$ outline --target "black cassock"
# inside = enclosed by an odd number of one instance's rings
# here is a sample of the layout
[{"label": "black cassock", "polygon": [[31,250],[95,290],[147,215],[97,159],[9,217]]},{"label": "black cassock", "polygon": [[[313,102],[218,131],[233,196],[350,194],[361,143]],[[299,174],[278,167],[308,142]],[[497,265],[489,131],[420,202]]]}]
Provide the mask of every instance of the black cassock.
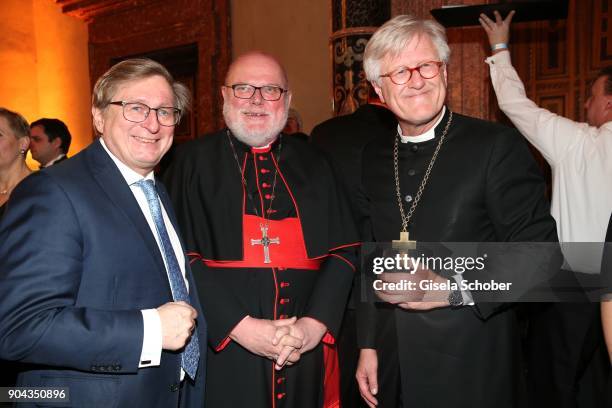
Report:
[{"label": "black cassock", "polygon": [[[297,364],[275,373],[272,361],[251,353],[228,338],[229,333],[247,315],[255,318],[272,319],[309,316],[324,323],[329,331],[323,341],[333,342],[337,335],[353,277],[357,237],[348,205],[339,194],[329,163],[322,155],[306,142],[295,138],[283,136],[267,149],[252,150],[224,130],[186,144],[179,149],[164,177],[178,217],[187,252],[192,257],[192,268],[208,324],[210,355],[207,362],[206,407],[323,407],[324,352],[322,344],[303,356]],[[280,236],[280,244],[269,243],[269,254],[273,267],[253,267],[239,263],[251,253],[263,259],[263,246],[250,244],[250,240],[263,238],[258,227],[266,222],[258,218],[252,232],[243,235],[243,222],[263,213],[270,219],[268,238],[277,238],[276,221],[294,223],[289,235]],[[303,232],[304,264],[320,263],[320,269],[285,267],[278,260],[287,258],[287,241],[299,234],[300,227]],[[242,189],[241,170],[251,197]],[[280,170],[274,182],[276,167]]]},{"label": "black cassock", "polygon": [[[379,355],[379,391],[377,397],[382,407],[397,407],[402,400],[404,407],[434,408],[445,407],[505,408],[522,406],[525,388],[522,378],[520,339],[515,312],[510,304],[482,303],[474,295],[475,305],[456,308],[443,308],[424,312],[407,311],[385,304],[361,303],[358,309],[358,339],[360,348],[376,348]],[[423,242],[556,242],[556,229],[544,195],[545,184],[537,166],[521,136],[513,129],[453,113],[452,123],[408,230],[411,238]],[[358,201],[365,221],[362,227],[363,241],[388,242],[399,239],[401,221],[395,190],[393,159],[394,131],[373,140],[365,147],[362,159],[362,194]],[[402,197],[406,211],[410,208],[449,116],[448,109],[435,131],[435,139],[420,143],[399,143],[399,169]]]}]

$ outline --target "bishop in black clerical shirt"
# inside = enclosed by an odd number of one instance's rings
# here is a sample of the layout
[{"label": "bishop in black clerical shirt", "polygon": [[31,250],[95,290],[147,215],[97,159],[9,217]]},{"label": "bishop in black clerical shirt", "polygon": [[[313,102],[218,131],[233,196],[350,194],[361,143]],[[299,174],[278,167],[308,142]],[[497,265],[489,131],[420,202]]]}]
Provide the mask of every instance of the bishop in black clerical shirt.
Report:
[{"label": "bishop in black clerical shirt", "polygon": [[[544,242],[556,240],[556,229],[544,195],[545,187],[543,178],[525,143],[514,129],[454,113],[446,103],[447,67],[450,52],[443,27],[432,21],[405,15],[398,16],[381,26],[368,43],[364,58],[366,74],[381,99],[396,116],[398,125],[393,131],[380,135],[365,146],[362,158],[360,197],[363,241],[388,242],[399,239],[401,230],[409,233],[411,239],[423,242]],[[525,391],[520,352],[520,333],[512,304],[483,301],[478,295],[449,290],[448,296],[433,302],[360,303],[358,310],[358,339],[361,352],[357,375],[362,397],[372,405],[383,406],[510,408],[524,406]],[[511,272],[518,283],[524,271],[518,269]]]}]

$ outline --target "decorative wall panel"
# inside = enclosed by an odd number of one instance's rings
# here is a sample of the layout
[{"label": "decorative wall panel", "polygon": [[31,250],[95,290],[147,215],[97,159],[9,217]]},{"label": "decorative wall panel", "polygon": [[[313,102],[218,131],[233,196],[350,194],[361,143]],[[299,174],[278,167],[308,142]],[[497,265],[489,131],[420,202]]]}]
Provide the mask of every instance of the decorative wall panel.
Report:
[{"label": "decorative wall panel", "polygon": [[341,115],[350,113],[357,109],[361,104],[367,103],[369,90],[370,89],[363,70],[363,54],[368,40],[377,28],[390,18],[390,1],[360,0],[332,0],[332,27],[333,33],[330,39],[333,69],[334,115]]},{"label": "decorative wall panel", "polygon": [[222,127],[220,87],[231,56],[229,33],[229,13],[227,0],[176,0],[171,2],[154,0],[89,0],[85,1],[69,0],[56,0],[65,12],[89,21],[89,45],[90,71],[92,83],[115,62],[129,57],[146,56],[154,59],[165,65],[175,77],[185,83],[193,92],[194,102],[191,114],[185,117],[177,132],[177,141],[187,140]]}]

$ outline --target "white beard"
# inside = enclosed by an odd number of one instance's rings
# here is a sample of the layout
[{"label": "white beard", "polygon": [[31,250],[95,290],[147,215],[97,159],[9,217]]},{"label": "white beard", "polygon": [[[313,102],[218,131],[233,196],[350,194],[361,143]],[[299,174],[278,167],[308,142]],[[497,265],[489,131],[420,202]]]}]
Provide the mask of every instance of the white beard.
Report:
[{"label": "white beard", "polygon": [[253,147],[261,147],[269,145],[276,140],[284,127],[287,121],[289,111],[286,105],[283,115],[277,123],[273,123],[269,130],[255,131],[249,130],[244,126],[244,122],[239,119],[233,121],[231,109],[229,103],[224,102],[223,109],[223,114],[226,125],[237,139],[246,144]]}]

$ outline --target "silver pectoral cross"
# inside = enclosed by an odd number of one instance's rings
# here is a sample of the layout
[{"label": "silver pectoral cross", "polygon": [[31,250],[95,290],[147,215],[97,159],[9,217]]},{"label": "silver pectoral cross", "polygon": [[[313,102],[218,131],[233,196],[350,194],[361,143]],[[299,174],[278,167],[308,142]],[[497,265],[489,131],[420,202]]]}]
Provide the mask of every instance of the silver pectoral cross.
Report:
[{"label": "silver pectoral cross", "polygon": [[398,249],[416,249],[416,241],[410,240],[409,239],[409,233],[406,231],[401,231],[400,234],[400,239],[398,240],[393,240],[392,243],[393,248]]},{"label": "silver pectoral cross", "polygon": [[271,263],[269,251],[269,244],[280,244],[280,240],[278,237],[274,238],[269,238],[267,234],[269,226],[265,225],[259,225],[262,233],[262,239],[251,239],[251,245],[262,245],[264,253],[264,263],[266,264]]}]

